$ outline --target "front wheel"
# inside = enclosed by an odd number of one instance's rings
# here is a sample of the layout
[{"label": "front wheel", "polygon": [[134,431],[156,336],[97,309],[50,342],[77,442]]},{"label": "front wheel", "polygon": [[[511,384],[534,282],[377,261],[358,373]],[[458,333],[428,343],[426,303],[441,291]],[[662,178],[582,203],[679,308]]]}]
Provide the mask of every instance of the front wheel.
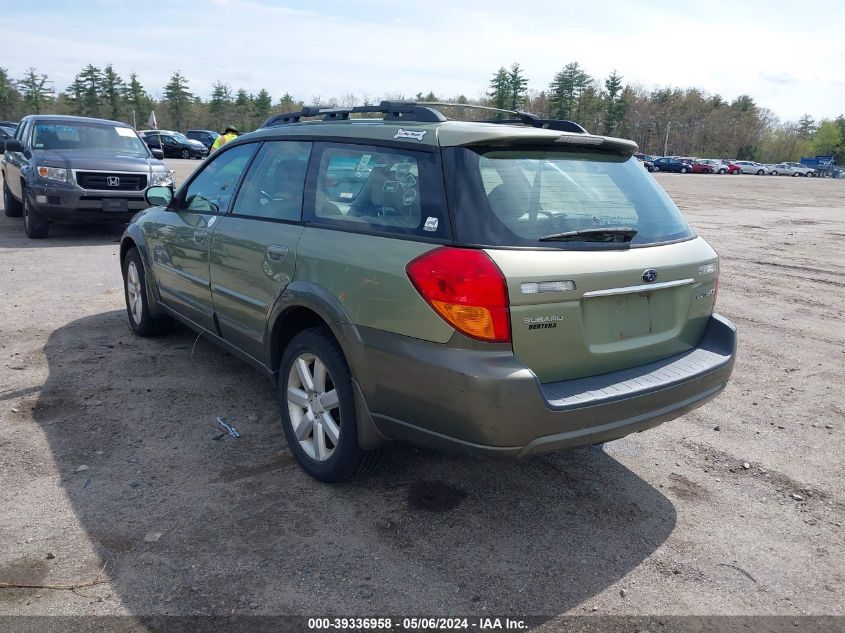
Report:
[{"label": "front wheel", "polygon": [[126,305],[130,326],[137,335],[144,337],[154,336],[162,333],[171,328],[172,320],[168,317],[154,317],[150,311],[145,272],[143,262],[137,249],[133,247],[126,252],[123,262],[123,273]]},{"label": "front wheel", "polygon": [[684,174],[688,172],[687,168],[681,168],[680,171],[680,173]]},{"label": "front wheel", "polygon": [[189,150],[185,149],[183,149],[181,153],[181,158],[186,160],[190,158],[190,154]]},{"label": "front wheel", "polygon": [[765,173],[765,171],[761,169],[756,172],[756,173],[758,176],[766,174]]},{"label": "front wheel", "polygon": [[776,170],[774,170],[769,173],[773,176],[778,176],[779,174],[780,173]]},{"label": "front wheel", "polygon": [[726,170],[724,168],[720,168],[718,172],[719,175],[723,175],[726,174]]},{"label": "front wheel", "polygon": [[26,236],[31,239],[41,239],[47,237],[49,230],[49,224],[43,216],[33,209],[27,191],[23,190],[23,207],[24,229]]},{"label": "front wheel", "polygon": [[660,171],[660,167],[658,166],[654,166],[653,169],[654,172],[658,172]]},{"label": "front wheel", "polygon": [[329,330],[323,326],[302,331],[293,338],[284,350],[279,373],[279,390],[282,425],[289,446],[300,465],[307,473],[318,480],[331,483],[346,480],[375,463],[377,452],[362,450],[358,444],[357,419],[351,372],[340,348]]}]

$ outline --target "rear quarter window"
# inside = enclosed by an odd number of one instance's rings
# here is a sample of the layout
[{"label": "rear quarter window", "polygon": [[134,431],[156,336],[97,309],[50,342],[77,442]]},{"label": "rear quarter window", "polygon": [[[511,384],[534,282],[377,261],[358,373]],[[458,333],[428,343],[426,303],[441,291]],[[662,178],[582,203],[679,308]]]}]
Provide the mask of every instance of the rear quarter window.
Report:
[{"label": "rear quarter window", "polygon": [[312,215],[314,224],[353,231],[441,240],[448,238],[449,230],[440,163],[436,153],[385,147],[337,144],[319,144],[317,151]]}]

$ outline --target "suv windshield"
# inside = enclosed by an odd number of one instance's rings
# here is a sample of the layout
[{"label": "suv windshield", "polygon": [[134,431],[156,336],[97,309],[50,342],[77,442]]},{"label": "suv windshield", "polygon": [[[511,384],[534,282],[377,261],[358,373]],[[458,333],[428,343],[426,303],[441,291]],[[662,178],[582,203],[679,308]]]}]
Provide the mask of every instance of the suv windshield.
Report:
[{"label": "suv windshield", "polygon": [[[635,158],[580,149],[544,149],[450,148],[444,151],[455,236],[460,242],[483,246],[526,246],[560,248],[597,247],[596,235],[628,229],[625,242],[633,246],[653,244],[690,238],[694,233],[669,197]],[[548,241],[557,234],[583,230],[583,240],[568,237],[562,242]]]},{"label": "suv windshield", "polygon": [[150,156],[147,148],[131,128],[106,124],[56,121],[36,122],[32,135],[32,148],[38,150],[104,150],[122,155],[145,157]]}]

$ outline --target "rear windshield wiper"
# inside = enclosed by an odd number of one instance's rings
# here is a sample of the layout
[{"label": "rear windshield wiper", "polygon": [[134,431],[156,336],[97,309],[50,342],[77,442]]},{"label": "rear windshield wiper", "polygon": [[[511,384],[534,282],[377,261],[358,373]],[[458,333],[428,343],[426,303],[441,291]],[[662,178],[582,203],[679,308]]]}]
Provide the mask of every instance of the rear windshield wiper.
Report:
[{"label": "rear windshield wiper", "polygon": [[568,242],[572,241],[591,242],[617,243],[630,242],[637,233],[637,230],[629,227],[615,227],[613,228],[596,228],[577,230],[547,235],[538,238],[538,241],[545,241]]}]

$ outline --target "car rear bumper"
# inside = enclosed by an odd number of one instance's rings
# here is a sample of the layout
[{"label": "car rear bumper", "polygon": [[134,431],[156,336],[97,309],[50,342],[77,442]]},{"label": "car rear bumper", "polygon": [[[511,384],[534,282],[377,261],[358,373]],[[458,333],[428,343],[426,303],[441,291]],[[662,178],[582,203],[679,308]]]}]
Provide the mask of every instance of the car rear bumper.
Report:
[{"label": "car rear bumper", "polygon": [[[30,202],[35,211],[50,221],[66,223],[115,222],[127,222],[139,211],[150,206],[145,200],[143,191],[117,191],[113,192],[91,191],[66,187],[50,187],[37,185],[29,187]],[[126,200],[126,211],[104,210],[104,200]]]},{"label": "car rear bumper", "polygon": [[714,315],[699,346],[685,353],[642,366],[593,377],[543,384],[513,356],[510,347],[468,343],[466,348],[436,344],[373,330],[361,331],[362,353],[349,359],[376,429],[387,439],[402,439],[426,446],[515,458],[547,453],[566,448],[612,440],[659,425],[708,402],[725,387],[733,369],[736,350],[735,326],[721,316]]}]

